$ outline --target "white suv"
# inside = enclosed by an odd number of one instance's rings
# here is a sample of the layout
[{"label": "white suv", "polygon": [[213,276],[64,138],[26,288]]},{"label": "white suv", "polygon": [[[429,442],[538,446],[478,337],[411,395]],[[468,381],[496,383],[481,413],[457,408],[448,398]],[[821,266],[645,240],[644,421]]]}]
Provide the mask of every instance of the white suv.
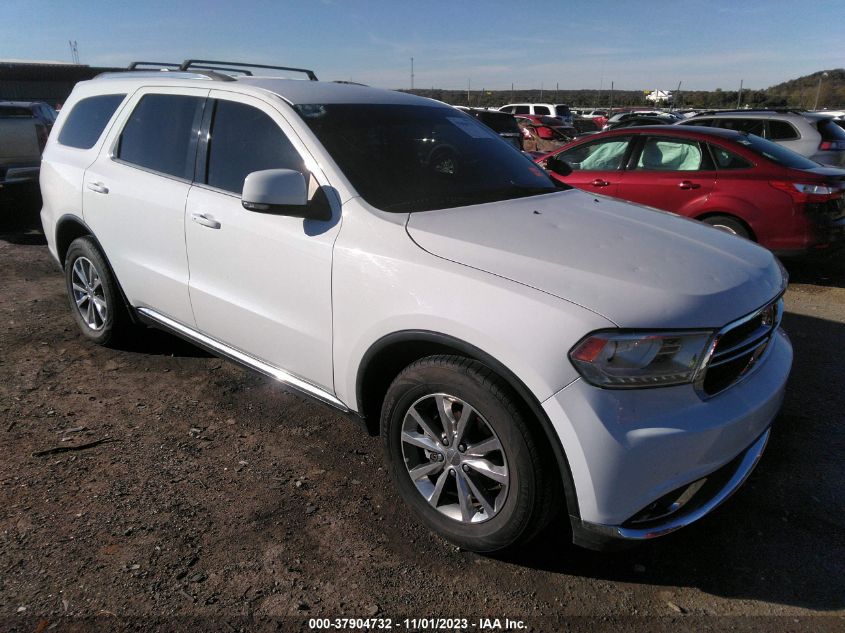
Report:
[{"label": "white suv", "polygon": [[532,537],[561,509],[569,514],[574,542],[591,547],[664,535],[705,515],[740,485],[761,455],[781,402],[792,359],[791,345],[779,326],[786,277],[773,255],[754,244],[697,222],[556,185],[552,179],[484,125],[444,104],[402,93],[345,84],[188,71],[111,74],[76,85],[50,136],[41,171],[44,227],[50,251],[65,271],[72,314],[86,338],[109,345],[141,323],[163,328],[358,418],[382,435],[388,470],[405,503],[428,527],[469,550],[494,551]]}]

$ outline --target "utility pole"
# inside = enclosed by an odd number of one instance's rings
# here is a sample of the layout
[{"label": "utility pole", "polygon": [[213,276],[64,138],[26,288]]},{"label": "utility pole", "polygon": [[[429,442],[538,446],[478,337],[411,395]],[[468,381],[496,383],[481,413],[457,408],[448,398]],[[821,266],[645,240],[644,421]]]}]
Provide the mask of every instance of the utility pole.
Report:
[{"label": "utility pole", "polygon": [[513,103],[514,99],[514,84],[512,81],[511,87],[511,91],[510,102]]},{"label": "utility pole", "polygon": [[823,78],[828,76],[828,72],[823,72],[819,77],[819,82],[818,82],[816,95],[815,97],[814,110],[817,110],[819,101],[821,87]]},{"label": "utility pole", "polygon": [[543,97],[543,82],[541,82],[540,97],[540,101],[542,101]]},{"label": "utility pole", "polygon": [[740,84],[739,92],[737,102],[737,109],[741,109],[741,99],[743,88],[743,79],[741,79]]},{"label": "utility pole", "polygon": [[682,81],[679,81],[679,83],[676,91],[672,99],[672,105],[670,108],[670,112],[674,110],[676,108],[680,94],[681,87]]},{"label": "utility pole", "polygon": [[79,64],[80,62],[79,58],[77,41],[73,40],[69,40],[69,45],[71,53],[72,61],[75,64]]},{"label": "utility pole", "polygon": [[470,78],[468,78],[467,83],[467,105],[469,108],[470,104],[470,90],[471,82]]},{"label": "utility pole", "polygon": [[415,90],[414,89],[414,58],[410,56],[410,83],[411,91]]},{"label": "utility pole", "polygon": [[613,101],[614,83],[612,80],[611,83],[610,96],[609,107],[609,114],[608,119],[613,113]]},{"label": "utility pole", "polygon": [[554,101],[557,103],[558,99],[559,83],[560,82],[556,82],[555,97]]}]

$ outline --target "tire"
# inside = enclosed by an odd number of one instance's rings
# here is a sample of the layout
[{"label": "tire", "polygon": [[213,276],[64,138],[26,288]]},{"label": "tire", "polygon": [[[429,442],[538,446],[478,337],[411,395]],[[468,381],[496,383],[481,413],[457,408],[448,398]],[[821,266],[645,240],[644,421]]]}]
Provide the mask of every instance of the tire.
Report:
[{"label": "tire", "polygon": [[382,410],[381,431],[389,473],[403,500],[426,526],[456,545],[475,552],[493,552],[526,542],[542,530],[553,517],[560,496],[560,481],[555,472],[548,448],[539,443],[509,386],[487,367],[476,361],[456,356],[430,356],[415,362],[402,371],[389,387]]},{"label": "tire", "polygon": [[715,228],[746,239],[752,239],[748,230],[742,222],[736,219],[726,215],[713,215],[705,218],[701,221]]},{"label": "tire", "polygon": [[131,326],[121,292],[111,269],[93,238],[86,236],[74,240],[68,249],[65,261],[65,275],[67,291],[72,314],[83,335],[89,340],[100,345],[107,346],[116,342],[124,335]]}]

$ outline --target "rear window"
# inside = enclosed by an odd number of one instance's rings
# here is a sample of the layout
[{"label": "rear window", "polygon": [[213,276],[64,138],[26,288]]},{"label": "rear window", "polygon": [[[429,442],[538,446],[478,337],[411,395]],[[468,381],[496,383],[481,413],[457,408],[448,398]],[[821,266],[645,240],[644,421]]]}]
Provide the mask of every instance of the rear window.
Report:
[{"label": "rear window", "polygon": [[530,110],[529,106],[525,105],[521,105],[523,106],[516,106],[512,109],[513,113],[518,114],[530,114]]},{"label": "rear window", "polygon": [[734,130],[763,137],[764,135],[765,120],[761,119],[743,118],[719,118],[711,120],[714,127]]},{"label": "rear window", "polygon": [[801,155],[773,142],[754,135],[747,135],[737,139],[737,142],[756,153],[779,165],[790,168],[801,169],[811,169],[819,167],[819,163],[808,159]]},{"label": "rear window", "polygon": [[571,116],[571,111],[569,107],[565,105],[555,105],[555,111],[558,116]]},{"label": "rear window", "polygon": [[551,113],[548,107],[544,106],[534,106],[534,114],[539,115],[547,115],[551,114]]},{"label": "rear window", "polygon": [[498,113],[490,111],[491,112],[469,112],[470,115],[473,116],[499,134],[508,133],[514,133],[519,134],[519,127],[514,117],[506,113]]},{"label": "rear window", "polygon": [[196,139],[202,114],[204,98],[180,95],[149,94],[143,97],[127,121],[120,136],[117,155],[120,160],[161,173],[185,179],[192,179],[197,145],[191,140]]},{"label": "rear window", "polygon": [[72,109],[59,134],[58,141],[61,145],[82,149],[90,149],[96,144],[106,125],[124,98],[126,94],[112,94],[110,95],[101,95],[80,100]]},{"label": "rear window", "polygon": [[845,141],[845,130],[841,127],[832,119],[820,119],[817,124],[817,128],[822,137],[822,140],[829,141]]}]

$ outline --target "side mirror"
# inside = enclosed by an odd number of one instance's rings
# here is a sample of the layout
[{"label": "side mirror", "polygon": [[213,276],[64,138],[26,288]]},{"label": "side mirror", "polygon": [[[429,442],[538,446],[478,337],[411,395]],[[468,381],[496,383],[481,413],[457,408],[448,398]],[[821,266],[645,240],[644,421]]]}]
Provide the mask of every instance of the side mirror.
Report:
[{"label": "side mirror", "polygon": [[562,159],[557,155],[552,155],[546,161],[546,168],[556,174],[564,177],[570,175],[572,172],[572,166],[566,161]]},{"label": "side mirror", "polygon": [[245,178],[242,196],[242,206],[246,209],[252,211],[304,218],[308,216],[308,181],[306,175],[298,171],[286,169],[269,169],[250,173]]}]

